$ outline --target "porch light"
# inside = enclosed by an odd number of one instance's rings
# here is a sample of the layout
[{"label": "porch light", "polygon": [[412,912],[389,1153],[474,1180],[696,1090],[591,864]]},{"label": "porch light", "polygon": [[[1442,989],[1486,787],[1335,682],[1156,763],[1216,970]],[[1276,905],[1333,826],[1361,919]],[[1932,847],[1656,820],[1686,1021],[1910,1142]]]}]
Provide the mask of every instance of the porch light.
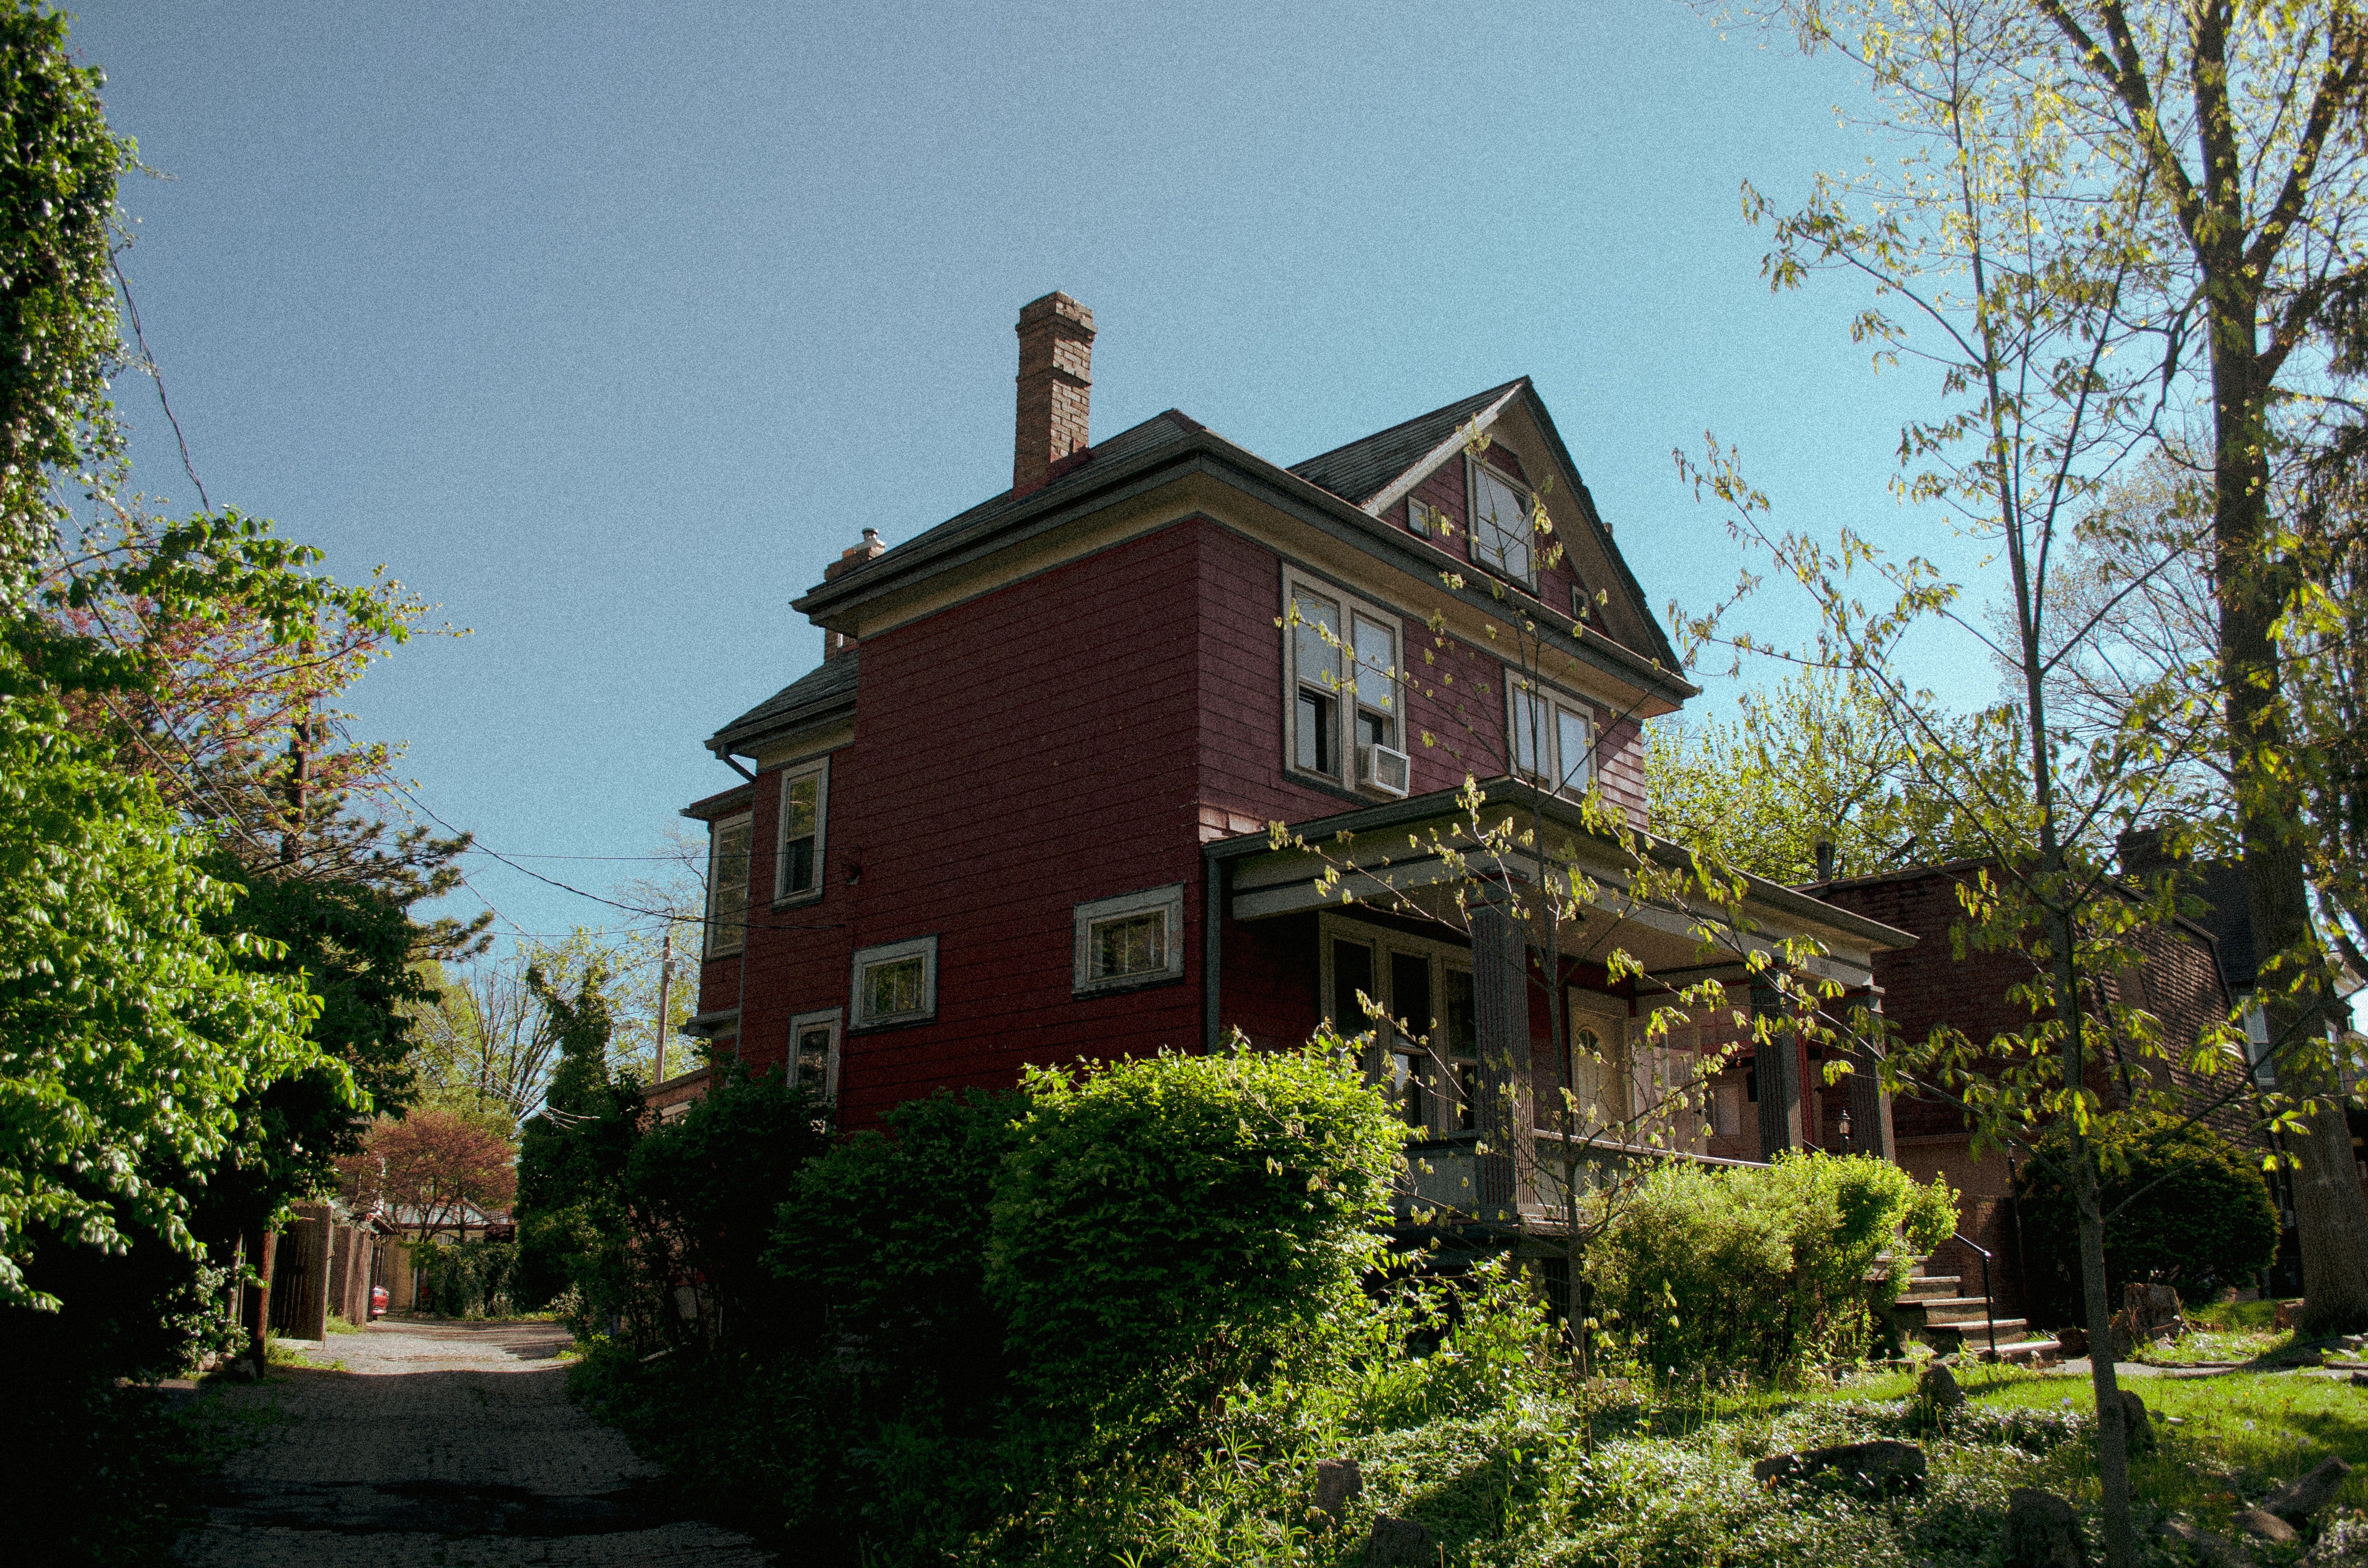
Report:
[{"label": "porch light", "polygon": [[1841,1111],[1839,1118],[1839,1127],[1845,1154],[1850,1150],[1852,1124],[1849,1109],[1846,1106]]}]

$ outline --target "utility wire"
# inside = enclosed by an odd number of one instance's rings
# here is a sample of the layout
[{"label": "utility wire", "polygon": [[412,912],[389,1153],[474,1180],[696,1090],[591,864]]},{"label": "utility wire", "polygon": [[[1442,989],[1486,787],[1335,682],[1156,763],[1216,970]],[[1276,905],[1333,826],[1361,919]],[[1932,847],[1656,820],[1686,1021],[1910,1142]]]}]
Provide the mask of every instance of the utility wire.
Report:
[{"label": "utility wire", "polygon": [[185,471],[197,490],[201,506],[209,514],[212,509],[203,483],[196,472],[187,439],[169,403],[160,369],[147,345],[136,302],[115,254],[110,251],[109,265],[125,301],[127,316],[131,324],[140,351],[142,368],[154,385],[163,412],[175,435]]}]

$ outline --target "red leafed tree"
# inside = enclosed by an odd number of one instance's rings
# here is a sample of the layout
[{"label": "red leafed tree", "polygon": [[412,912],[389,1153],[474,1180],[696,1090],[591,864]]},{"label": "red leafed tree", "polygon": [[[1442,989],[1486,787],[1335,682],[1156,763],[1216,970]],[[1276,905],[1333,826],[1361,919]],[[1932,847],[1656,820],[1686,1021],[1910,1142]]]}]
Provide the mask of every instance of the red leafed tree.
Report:
[{"label": "red leafed tree", "polygon": [[426,1234],[457,1224],[468,1208],[486,1215],[508,1207],[516,1188],[515,1152],[507,1142],[483,1125],[446,1109],[422,1109],[401,1120],[381,1119],[372,1129],[360,1152],[339,1162],[345,1197],[356,1209],[381,1209],[395,1222]]}]

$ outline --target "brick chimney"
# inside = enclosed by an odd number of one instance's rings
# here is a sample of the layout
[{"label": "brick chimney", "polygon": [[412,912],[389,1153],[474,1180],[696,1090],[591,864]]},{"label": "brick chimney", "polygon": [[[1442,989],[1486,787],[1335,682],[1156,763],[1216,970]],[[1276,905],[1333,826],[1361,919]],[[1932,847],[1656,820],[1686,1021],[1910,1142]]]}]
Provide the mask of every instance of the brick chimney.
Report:
[{"label": "brick chimney", "polygon": [[1023,306],[1016,327],[1019,343],[1012,496],[1018,498],[1040,489],[1064,467],[1063,460],[1089,449],[1090,348],[1095,334],[1091,312],[1064,293],[1054,292]]},{"label": "brick chimney", "polygon": [[[839,558],[825,566],[825,581],[833,580],[885,551],[887,548],[874,528],[865,528],[860,543],[844,551]],[[857,640],[841,632],[825,628],[825,656],[826,660],[854,649]]]}]

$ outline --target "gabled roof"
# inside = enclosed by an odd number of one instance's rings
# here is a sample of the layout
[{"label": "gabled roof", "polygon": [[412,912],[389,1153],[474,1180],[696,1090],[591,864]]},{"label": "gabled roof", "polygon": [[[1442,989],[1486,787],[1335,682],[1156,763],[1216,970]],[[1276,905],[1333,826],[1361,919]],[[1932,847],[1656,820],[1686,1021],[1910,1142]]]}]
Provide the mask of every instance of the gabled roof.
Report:
[{"label": "gabled roof", "polygon": [[1526,377],[1478,393],[1293,465],[1289,471],[1361,507],[1402,477],[1461,445],[1461,432],[1473,420],[1528,383]]},{"label": "gabled roof", "polygon": [[[1434,542],[1379,520],[1379,507],[1359,506],[1300,473],[1276,466],[1172,408],[1066,460],[1048,484],[1017,497],[1008,491],[813,586],[790,608],[827,627],[853,608],[1058,528],[1129,494],[1143,493],[1190,470],[1207,472],[1298,517],[1322,531],[1428,580],[1457,560]],[[1542,635],[1569,640],[1570,653],[1675,705],[1696,694],[1623,563],[1618,578],[1644,628],[1645,648],[1613,639],[1591,625],[1566,631],[1550,617],[1540,619]],[[1559,438],[1525,378],[1407,424],[1448,431],[1432,449],[1444,462],[1459,441],[1453,431],[1466,403],[1486,423],[1519,398],[1531,413],[1557,463],[1570,475],[1585,519],[1613,561],[1619,559]],[[1477,579],[1446,589],[1486,615],[1502,615],[1488,585]],[[711,748],[744,750],[749,733],[738,720],[711,741]],[[1391,447],[1378,444],[1352,463],[1358,469],[1376,468]],[[1341,483],[1352,460],[1344,457],[1333,472]],[[1411,448],[1420,437],[1407,436],[1398,443]]]},{"label": "gabled roof", "polygon": [[1476,422],[1485,432],[1505,409],[1519,403],[1547,443],[1555,461],[1569,477],[1578,511],[1617,578],[1611,588],[1623,595],[1650,643],[1639,651],[1673,670],[1679,666],[1675,651],[1598,510],[1582,476],[1529,377],[1523,376],[1294,465],[1290,470],[1376,517],[1412,490],[1427,475],[1463,448],[1466,429]]},{"label": "gabled roof", "polygon": [[851,707],[857,684],[859,650],[849,649],[825,663],[723,727],[708,742],[711,750],[723,756],[727,748],[757,736],[826,716],[836,707]]}]

